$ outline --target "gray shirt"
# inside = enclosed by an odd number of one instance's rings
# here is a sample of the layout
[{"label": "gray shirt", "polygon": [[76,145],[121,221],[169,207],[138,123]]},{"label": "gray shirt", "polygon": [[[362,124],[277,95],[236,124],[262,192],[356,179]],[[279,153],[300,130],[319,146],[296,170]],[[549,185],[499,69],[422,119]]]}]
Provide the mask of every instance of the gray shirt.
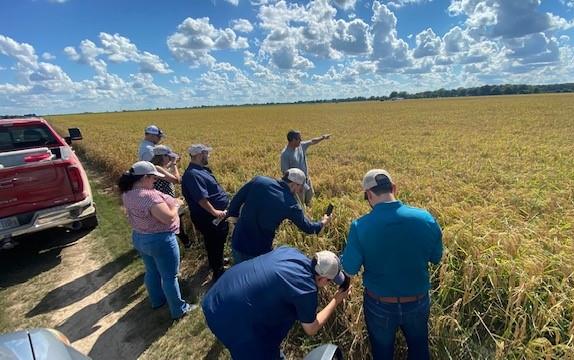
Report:
[{"label": "gray shirt", "polygon": [[301,145],[294,149],[290,148],[287,146],[282,150],[281,157],[281,172],[283,173],[290,168],[297,168],[302,170],[305,174],[308,181],[309,179],[307,166],[306,153],[307,149],[311,144],[311,140],[299,143]]},{"label": "gray shirt", "polygon": [[141,161],[151,161],[154,155],[153,151],[155,144],[152,142],[144,139],[140,142],[138,154],[138,159]]}]

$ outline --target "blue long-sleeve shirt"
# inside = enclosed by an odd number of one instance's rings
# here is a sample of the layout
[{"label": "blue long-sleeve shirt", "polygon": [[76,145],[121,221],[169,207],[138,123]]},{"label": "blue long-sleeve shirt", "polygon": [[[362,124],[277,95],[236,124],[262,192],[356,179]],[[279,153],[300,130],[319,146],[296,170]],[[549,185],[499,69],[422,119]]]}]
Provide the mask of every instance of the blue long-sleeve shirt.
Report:
[{"label": "blue long-sleeve shirt", "polygon": [[232,236],[232,248],[240,252],[252,256],[256,256],[272,251],[272,243],[277,229],[284,219],[289,219],[301,230],[306,233],[319,233],[322,227],[322,222],[312,222],[305,217],[304,213],[291,192],[286,182],[262,176],[256,176],[242,187],[233,198],[228,209],[228,215],[232,217],[239,217]]},{"label": "blue long-sleeve shirt", "polygon": [[376,204],[371,212],[352,222],[349,232],[346,246],[342,256],[342,264],[344,271],[351,275],[357,274],[362,265],[364,269],[363,278],[363,285],[372,292],[380,296],[411,296],[426,293],[430,287],[428,268],[429,261],[435,264],[440,262],[443,250],[441,229],[431,214],[424,210],[405,205],[398,201]]}]

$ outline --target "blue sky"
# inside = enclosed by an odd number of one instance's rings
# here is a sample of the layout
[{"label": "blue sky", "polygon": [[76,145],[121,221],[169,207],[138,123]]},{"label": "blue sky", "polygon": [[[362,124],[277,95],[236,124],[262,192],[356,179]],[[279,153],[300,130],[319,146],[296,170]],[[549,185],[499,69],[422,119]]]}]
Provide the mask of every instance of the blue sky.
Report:
[{"label": "blue sky", "polygon": [[541,84],[574,81],[574,0],[316,0],[312,1],[276,0],[197,0],[160,2],[156,1],[5,0],[0,2],[1,21],[0,26],[0,113],[35,113],[42,114],[227,104],[260,103],[386,95],[395,90],[412,92],[503,83]]}]

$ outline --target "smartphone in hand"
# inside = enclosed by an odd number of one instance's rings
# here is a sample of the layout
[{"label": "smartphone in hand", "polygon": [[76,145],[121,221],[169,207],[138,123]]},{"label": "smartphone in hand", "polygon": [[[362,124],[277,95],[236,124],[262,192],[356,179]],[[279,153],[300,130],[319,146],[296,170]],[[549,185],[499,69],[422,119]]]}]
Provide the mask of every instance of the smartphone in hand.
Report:
[{"label": "smartphone in hand", "polygon": [[351,277],[344,273],[345,278],[343,282],[339,287],[340,290],[345,291],[349,288],[350,284]]},{"label": "smartphone in hand", "polygon": [[330,216],[331,216],[332,213],[334,208],[333,204],[329,204],[325,211],[325,215]]}]

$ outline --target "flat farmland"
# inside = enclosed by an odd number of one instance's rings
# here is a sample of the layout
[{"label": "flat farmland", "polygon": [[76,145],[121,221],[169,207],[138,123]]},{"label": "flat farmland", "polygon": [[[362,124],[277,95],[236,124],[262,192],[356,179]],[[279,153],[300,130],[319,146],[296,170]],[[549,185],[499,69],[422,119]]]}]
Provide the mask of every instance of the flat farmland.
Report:
[{"label": "flat farmland", "polygon": [[[558,94],[399,101],[231,107],[52,116],[46,117],[59,128],[80,127],[84,137],[77,150],[114,180],[137,159],[137,148],[147,124],[156,124],[168,134],[163,142],[182,155],[181,170],[186,169],[188,158],[184,150],[192,143],[205,143],[214,147],[209,164],[226,190],[232,194],[246,181],[256,175],[280,176],[279,155],[286,142],[285,134],[292,128],[301,130],[304,139],[331,132],[332,138],[310,148],[308,154],[310,172],[316,193],[314,204],[307,212],[316,219],[330,201],[335,205],[335,217],[327,231],[317,236],[305,236],[289,225],[281,226],[275,244],[291,244],[309,254],[325,248],[339,253],[344,246],[350,221],[370,210],[362,197],[360,182],[364,173],[374,167],[388,169],[398,185],[398,198],[408,204],[428,209],[442,226],[445,251],[441,265],[432,268],[432,280],[430,333],[434,358],[557,358],[574,357],[574,107],[574,95]],[[298,325],[291,333],[284,348],[293,357],[320,343],[329,341],[340,345],[351,359],[363,359],[368,352],[368,343],[362,317],[362,286],[357,276],[351,298],[316,338],[307,338]],[[330,297],[334,289],[326,289],[322,295],[323,301]],[[403,341],[399,339],[399,351],[404,352]]]}]

